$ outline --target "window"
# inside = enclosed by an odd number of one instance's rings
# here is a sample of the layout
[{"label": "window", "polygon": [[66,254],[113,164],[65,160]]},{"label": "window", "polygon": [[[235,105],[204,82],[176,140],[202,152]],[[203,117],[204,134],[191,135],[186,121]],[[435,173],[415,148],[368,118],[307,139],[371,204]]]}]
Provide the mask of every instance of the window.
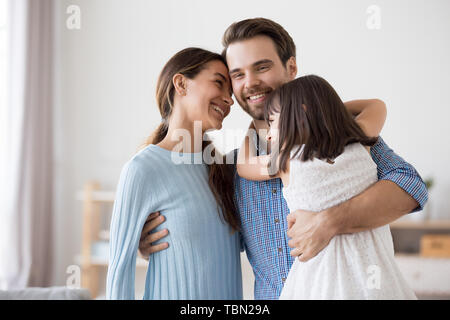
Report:
[{"label": "window", "polygon": [[[6,117],[7,89],[7,46],[8,42],[7,25],[8,0],[0,0],[0,177],[1,181],[4,181],[4,176],[6,141],[6,127],[7,129],[6,121],[7,115]],[[1,183],[0,185],[0,194],[5,194],[1,188]]]},{"label": "window", "polygon": [[[6,139],[7,127],[6,129],[7,107],[6,109],[7,97],[7,49],[8,39],[7,26],[8,0],[0,0],[0,264],[5,257],[5,246],[7,245],[4,240],[6,239],[5,233],[7,227],[5,219],[5,203],[4,199],[6,184]],[[0,290],[3,289],[4,270],[0,265]]]},{"label": "window", "polygon": [[[8,4],[8,0],[0,0],[0,150],[4,150],[5,142],[6,115],[7,87],[6,88],[7,80],[7,20]],[[0,157],[0,165],[3,165],[2,160]]]}]

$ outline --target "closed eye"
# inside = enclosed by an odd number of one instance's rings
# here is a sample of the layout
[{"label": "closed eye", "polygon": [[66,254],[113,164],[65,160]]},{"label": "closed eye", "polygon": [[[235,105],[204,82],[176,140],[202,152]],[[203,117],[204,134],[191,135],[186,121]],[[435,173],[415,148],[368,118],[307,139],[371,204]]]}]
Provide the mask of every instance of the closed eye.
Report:
[{"label": "closed eye", "polygon": [[264,71],[270,68],[267,66],[261,66],[257,68],[257,71]]}]

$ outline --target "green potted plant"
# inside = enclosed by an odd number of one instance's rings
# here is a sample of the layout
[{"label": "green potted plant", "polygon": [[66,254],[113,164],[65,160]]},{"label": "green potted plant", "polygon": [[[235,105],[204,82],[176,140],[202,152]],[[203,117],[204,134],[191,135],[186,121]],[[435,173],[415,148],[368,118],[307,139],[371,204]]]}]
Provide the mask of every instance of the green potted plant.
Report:
[{"label": "green potted plant", "polygon": [[425,182],[429,197],[427,202],[424,207],[423,213],[423,220],[429,220],[431,216],[431,212],[430,195],[430,191],[434,185],[434,179],[433,177],[429,177],[424,180],[424,182]]}]

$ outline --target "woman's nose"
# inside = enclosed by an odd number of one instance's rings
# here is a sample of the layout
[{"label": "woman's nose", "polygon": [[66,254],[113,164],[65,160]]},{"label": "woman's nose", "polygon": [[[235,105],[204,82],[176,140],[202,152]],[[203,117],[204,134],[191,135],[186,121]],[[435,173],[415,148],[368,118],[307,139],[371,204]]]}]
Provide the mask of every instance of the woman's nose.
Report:
[{"label": "woman's nose", "polygon": [[225,95],[223,98],[223,101],[229,106],[233,105],[234,104],[234,100],[232,99],[231,95],[227,94],[229,95]]}]

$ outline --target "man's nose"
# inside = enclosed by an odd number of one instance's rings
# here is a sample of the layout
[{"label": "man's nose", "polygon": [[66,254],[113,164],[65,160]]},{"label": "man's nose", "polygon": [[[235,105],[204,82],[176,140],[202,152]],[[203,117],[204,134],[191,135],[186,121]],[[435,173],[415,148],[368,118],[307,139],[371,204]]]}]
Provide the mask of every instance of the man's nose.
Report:
[{"label": "man's nose", "polygon": [[252,88],[260,85],[260,81],[259,78],[252,73],[248,73],[246,78],[245,85],[246,89],[250,89]]}]

